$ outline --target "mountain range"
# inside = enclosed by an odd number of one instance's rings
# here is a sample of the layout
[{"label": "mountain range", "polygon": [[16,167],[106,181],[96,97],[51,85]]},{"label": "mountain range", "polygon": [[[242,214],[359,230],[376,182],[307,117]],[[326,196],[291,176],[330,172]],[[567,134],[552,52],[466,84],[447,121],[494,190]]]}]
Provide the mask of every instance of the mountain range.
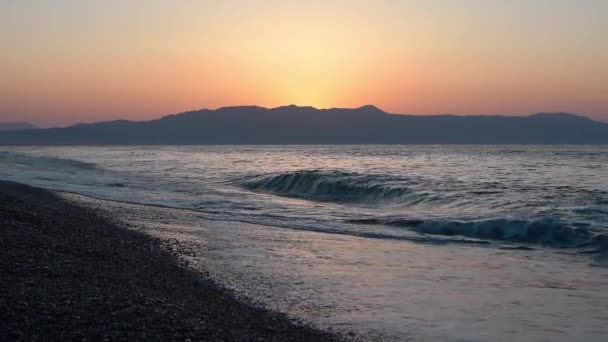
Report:
[{"label": "mountain range", "polygon": [[274,108],[266,108],[255,106],[224,107],[216,110],[205,109],[170,115],[152,121],[135,121],[121,120],[88,124],[78,124],[70,127],[2,132],[0,136],[0,145],[65,145],[88,144],[102,145],[121,144],[352,144],[608,144],[608,123],[597,122],[582,116],[566,113],[540,113],[527,116],[502,116],[412,115],[390,114],[370,105],[352,109],[337,108],[325,109],[291,105]]}]

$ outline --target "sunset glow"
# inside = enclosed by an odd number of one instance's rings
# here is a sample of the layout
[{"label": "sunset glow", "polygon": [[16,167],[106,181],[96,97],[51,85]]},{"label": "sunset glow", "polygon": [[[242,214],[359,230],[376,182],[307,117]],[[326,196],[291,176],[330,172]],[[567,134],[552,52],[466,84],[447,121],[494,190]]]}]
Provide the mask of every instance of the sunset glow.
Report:
[{"label": "sunset glow", "polygon": [[373,1],[159,1],[21,1],[7,0],[0,5],[0,43],[2,47],[0,70],[0,121],[27,121],[46,126],[122,118],[143,119],[194,109],[249,104],[273,107],[292,103],[320,107],[354,107],[372,103],[389,112],[420,114],[452,113],[457,114],[527,114],[542,111],[562,111],[575,112],[608,121],[608,46],[606,42],[608,2],[600,1]]}]

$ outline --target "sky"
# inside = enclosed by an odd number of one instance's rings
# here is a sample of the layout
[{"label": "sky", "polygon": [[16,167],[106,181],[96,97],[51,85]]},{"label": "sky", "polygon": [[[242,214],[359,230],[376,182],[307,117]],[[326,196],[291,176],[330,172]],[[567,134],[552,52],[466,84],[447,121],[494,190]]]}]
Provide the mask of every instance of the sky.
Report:
[{"label": "sky", "polygon": [[239,105],[257,105],[271,107],[290,104],[311,105],[319,108],[350,107],[373,104],[388,112],[407,114],[498,114],[521,115],[539,112],[573,112],[608,122],[608,0],[369,0],[300,1],[250,0],[0,0],[0,121],[27,121],[46,127],[121,118],[143,120],[195,109]]}]

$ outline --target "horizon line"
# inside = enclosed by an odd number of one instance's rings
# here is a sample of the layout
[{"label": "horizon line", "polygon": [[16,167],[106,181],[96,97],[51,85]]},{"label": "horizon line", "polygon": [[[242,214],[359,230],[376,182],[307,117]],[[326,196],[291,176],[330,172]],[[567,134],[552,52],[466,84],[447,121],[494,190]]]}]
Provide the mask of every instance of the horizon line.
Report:
[{"label": "horizon line", "polygon": [[491,113],[485,114],[447,113],[418,114],[414,113],[396,113],[388,112],[373,104],[368,104],[356,107],[317,107],[310,105],[297,105],[292,103],[273,107],[268,107],[252,104],[236,105],[194,109],[168,114],[161,114],[157,117],[146,119],[136,120],[123,118],[86,122],[77,122],[56,126],[37,125],[28,121],[0,121],[0,124],[27,124],[36,126],[39,129],[64,128],[80,125],[114,122],[118,121],[141,122],[160,120],[167,117],[190,113],[206,111],[215,111],[238,108],[256,108],[266,110],[272,110],[293,108],[319,111],[340,110],[348,110],[352,111],[366,109],[375,110],[384,114],[391,115],[416,116],[422,116],[426,117],[439,116],[474,117],[519,117],[523,118],[541,114],[566,114],[585,118],[598,123],[608,123],[608,121],[600,120],[580,113],[565,111],[543,111],[524,114]]}]

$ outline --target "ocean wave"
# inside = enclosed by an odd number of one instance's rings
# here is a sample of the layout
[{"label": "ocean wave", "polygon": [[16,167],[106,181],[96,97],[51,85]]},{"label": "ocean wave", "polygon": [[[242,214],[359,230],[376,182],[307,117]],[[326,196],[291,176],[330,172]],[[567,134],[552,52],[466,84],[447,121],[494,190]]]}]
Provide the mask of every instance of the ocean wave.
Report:
[{"label": "ocean wave", "polygon": [[405,185],[406,181],[387,175],[364,174],[336,171],[303,170],[299,171],[260,175],[238,180],[237,185],[252,191],[269,193],[277,195],[323,201],[361,202],[380,201],[402,201],[419,202],[433,199],[433,195],[416,192]]},{"label": "ocean wave", "polygon": [[49,169],[54,170],[61,167],[67,168],[88,169],[96,169],[96,164],[76,160],[51,157],[35,156],[19,153],[0,151],[0,163],[12,164],[19,166],[28,166],[43,169]]},{"label": "ocean wave", "polygon": [[404,228],[423,234],[450,236],[460,236],[491,240],[526,243],[546,244],[567,247],[585,247],[592,246],[605,249],[607,245],[608,237],[598,234],[591,229],[583,226],[576,227],[564,223],[558,220],[549,218],[529,219],[508,219],[504,218],[466,221],[450,220],[397,219],[393,218],[384,219],[370,218],[368,219],[354,219],[347,222],[359,224],[379,224]]}]

